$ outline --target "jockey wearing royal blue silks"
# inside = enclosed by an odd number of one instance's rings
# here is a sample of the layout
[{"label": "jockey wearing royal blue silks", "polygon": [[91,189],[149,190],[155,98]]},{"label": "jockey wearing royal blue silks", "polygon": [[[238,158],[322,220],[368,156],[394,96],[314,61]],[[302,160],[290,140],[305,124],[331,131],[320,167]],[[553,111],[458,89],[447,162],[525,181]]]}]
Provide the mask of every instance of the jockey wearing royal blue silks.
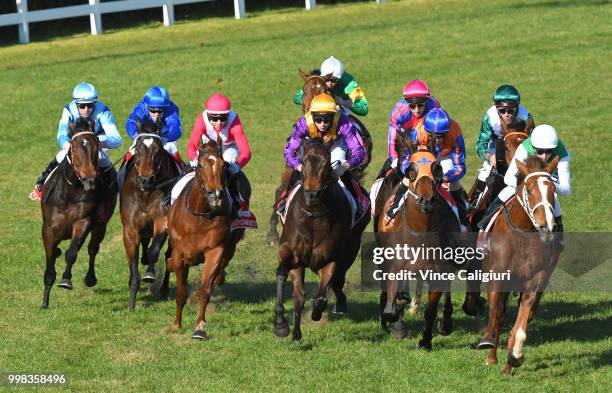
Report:
[{"label": "jockey wearing royal blue silks", "polygon": [[497,141],[503,138],[502,133],[503,132],[502,123],[509,125],[519,122],[525,123],[526,130],[528,133],[532,131],[534,126],[532,115],[524,106],[520,105],[520,95],[518,91],[514,86],[505,84],[498,87],[495,92],[493,98],[493,105],[486,112],[483,119],[478,139],[476,143],[476,151],[478,155],[483,160],[483,166],[479,171],[477,180],[472,197],[473,204],[477,203],[480,195],[485,189],[486,181],[492,169],[496,164],[496,155],[495,153]]},{"label": "jockey wearing royal blue silks", "polygon": [[[478,226],[481,230],[485,229],[488,223],[497,210],[512,196],[516,193],[518,169],[516,163],[517,160],[524,164],[529,156],[537,156],[539,159],[548,163],[557,157],[561,158],[560,159],[556,169],[553,173],[553,180],[555,184],[555,201],[553,210],[553,214],[555,218],[555,232],[563,232],[562,213],[556,194],[563,195],[569,195],[571,191],[569,162],[570,158],[569,152],[564,145],[558,138],[556,130],[552,126],[543,124],[536,127],[528,138],[520,144],[515,153],[512,161],[504,177],[504,181],[507,186],[500,192],[498,196],[490,205]],[[562,242],[562,236],[557,239]]]},{"label": "jockey wearing royal blue silks", "polygon": [[439,102],[430,92],[429,88],[425,82],[421,80],[412,80],[406,84],[403,90],[403,98],[398,101],[391,112],[389,119],[388,134],[388,149],[389,157],[385,162],[377,177],[381,179],[390,168],[396,169],[400,161],[399,153],[396,146],[397,140],[401,133],[410,132],[418,126],[422,124],[426,113],[434,108],[440,108]]},{"label": "jockey wearing royal blue silks", "polygon": [[[148,121],[158,124],[160,135],[166,151],[182,166],[183,163],[177,148],[176,141],[182,136],[182,126],[178,107],[172,102],[166,89],[161,86],[153,86],[147,90],[143,98],[134,108],[126,123],[126,130],[129,135],[134,141],[138,134],[137,123],[143,124]],[[130,158],[133,152],[129,152],[126,161]]]},{"label": "jockey wearing royal blue silks", "polygon": [[[410,140],[413,145],[420,146],[428,146],[430,138],[435,138],[435,149],[434,154],[442,169],[443,176],[442,181],[448,184],[448,188],[457,205],[460,220],[463,225],[467,225],[467,206],[464,191],[459,180],[466,174],[465,153],[465,146],[462,133],[459,124],[449,116],[446,111],[440,108],[434,108],[427,113],[423,122],[411,131]],[[391,206],[386,214],[391,220],[397,213],[399,203],[409,186],[409,180],[406,176],[406,171],[410,163],[410,152],[406,150],[400,168],[404,178]]]},{"label": "jockey wearing royal blue silks", "polygon": [[41,198],[44,183],[49,174],[63,161],[70,147],[70,123],[75,123],[79,118],[94,119],[94,132],[100,142],[99,164],[100,168],[108,168],[112,163],[109,158],[107,153],[107,149],[115,149],[122,145],[122,139],[116,126],[114,116],[108,107],[103,103],[98,100],[98,93],[96,88],[92,85],[83,81],[77,85],[72,92],[73,100],[64,107],[58,129],[57,136],[57,142],[61,149],[40,176],[30,196],[33,201]]}]

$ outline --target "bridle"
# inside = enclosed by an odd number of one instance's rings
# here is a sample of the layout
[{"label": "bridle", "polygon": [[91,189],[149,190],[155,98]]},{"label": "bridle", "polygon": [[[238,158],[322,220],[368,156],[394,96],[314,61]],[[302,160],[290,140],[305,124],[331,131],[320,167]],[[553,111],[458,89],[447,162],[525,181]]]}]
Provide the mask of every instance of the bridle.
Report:
[{"label": "bridle", "polygon": [[[89,131],[82,131],[78,132],[71,136],[70,143],[71,145],[67,155],[66,156],[67,161],[71,168],[75,176],[80,183],[82,178],[74,167],[72,157],[72,143],[75,142],[75,138],[84,135],[93,135],[95,138],[95,132],[87,130]],[[69,180],[64,167],[63,174],[65,179],[70,186],[74,186],[74,184]]]},{"label": "bridle", "polygon": [[535,210],[540,207],[549,208],[553,211],[555,210],[552,205],[549,201],[544,199],[536,204],[535,206],[531,207],[529,203],[528,194],[526,184],[527,180],[531,177],[546,177],[551,180],[551,182],[554,186],[554,182],[552,180],[552,176],[547,172],[534,172],[529,174],[524,178],[522,188],[522,192],[517,197],[518,202],[523,208],[529,218],[536,229],[539,227],[539,226],[535,219],[534,214]]},{"label": "bridle", "polygon": [[[153,133],[141,133],[136,136],[134,143],[136,144],[141,137],[153,138],[159,140],[160,142],[161,147],[160,149],[160,153],[163,154],[163,141],[160,135]],[[154,165],[153,172],[153,179],[156,179],[155,178],[160,171],[162,163],[162,159],[157,159],[159,160],[154,160],[156,161]],[[138,155],[136,154],[135,153],[135,157],[136,161],[138,159]]]}]

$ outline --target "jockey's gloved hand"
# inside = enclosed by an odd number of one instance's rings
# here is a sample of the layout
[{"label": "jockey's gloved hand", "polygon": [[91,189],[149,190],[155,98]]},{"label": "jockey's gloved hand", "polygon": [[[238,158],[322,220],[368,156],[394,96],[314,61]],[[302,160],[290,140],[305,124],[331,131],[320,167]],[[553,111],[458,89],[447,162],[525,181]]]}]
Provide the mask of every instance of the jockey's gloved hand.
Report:
[{"label": "jockey's gloved hand", "polygon": [[343,175],[346,170],[350,169],[350,166],[347,161],[342,162],[338,161],[334,161],[332,164],[332,168],[337,177],[339,178]]},{"label": "jockey's gloved hand", "polygon": [[396,159],[392,160],[391,164],[391,168],[396,169],[398,165],[398,160],[399,162],[398,158],[394,158]]},{"label": "jockey's gloved hand", "polygon": [[69,150],[71,145],[70,142],[66,142],[62,145],[64,146],[62,147],[64,151],[68,151]]},{"label": "jockey's gloved hand", "polygon": [[190,161],[189,163],[191,168],[196,168],[198,164],[198,160],[197,158],[195,159]]},{"label": "jockey's gloved hand", "polygon": [[299,164],[296,168],[296,169],[298,172],[302,172],[302,164]]}]

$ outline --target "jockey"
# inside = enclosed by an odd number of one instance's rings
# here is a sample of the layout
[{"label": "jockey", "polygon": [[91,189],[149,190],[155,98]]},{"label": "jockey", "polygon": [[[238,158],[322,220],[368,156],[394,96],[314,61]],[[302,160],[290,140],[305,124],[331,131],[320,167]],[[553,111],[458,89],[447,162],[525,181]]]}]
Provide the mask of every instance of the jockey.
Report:
[{"label": "jockey", "polygon": [[[344,66],[341,61],[331,56],[321,64],[320,70],[313,70],[312,74],[320,75],[325,77],[331,75],[326,80],[326,88],[333,94],[336,104],[348,110],[343,111],[345,115],[349,114],[349,110],[358,115],[363,116],[367,115],[369,109],[368,103],[362,90],[353,76],[344,70]],[[299,89],[296,93],[293,100],[295,104],[302,105],[304,92],[303,89]]]},{"label": "jockey", "polygon": [[33,201],[41,198],[43,186],[45,181],[51,172],[63,161],[70,147],[70,123],[76,123],[78,118],[95,119],[94,132],[100,141],[99,160],[99,168],[104,169],[109,167],[113,164],[108,157],[107,150],[117,148],[122,144],[122,139],[118,131],[113,114],[107,106],[98,100],[98,93],[96,88],[92,85],[85,82],[81,82],[74,89],[72,94],[73,100],[64,107],[59,124],[57,135],[57,142],[61,149],[40,176],[30,196]]},{"label": "jockey", "polygon": [[[527,132],[531,132],[534,126],[532,115],[524,106],[520,105],[520,95],[517,89],[511,85],[501,85],[496,90],[493,97],[493,105],[486,112],[483,119],[478,139],[476,143],[476,151],[478,155],[483,160],[483,165],[479,172],[476,184],[472,198],[472,204],[477,203],[479,196],[484,190],[487,180],[492,168],[496,166],[496,157],[495,152],[497,143],[502,137],[502,122],[507,125],[511,125],[520,122],[525,123]],[[499,158],[503,160],[504,156]]]},{"label": "jockey", "polygon": [[405,132],[410,132],[423,122],[425,114],[433,108],[440,108],[440,104],[436,98],[430,94],[430,90],[425,82],[421,80],[412,80],[403,88],[403,98],[398,101],[391,112],[389,119],[388,136],[388,149],[389,157],[385,162],[377,178],[383,178],[388,169],[397,167],[400,159],[396,146],[398,133]]},{"label": "jockey", "polygon": [[[178,151],[176,141],[182,136],[182,126],[178,107],[172,102],[166,89],[161,86],[153,86],[147,90],[143,98],[133,109],[126,123],[126,130],[129,136],[135,141],[138,134],[138,123],[142,124],[148,121],[155,123],[159,126],[160,134],[165,149],[174,159],[182,169],[183,162]],[[130,159],[133,154],[132,147],[126,156],[125,163]]]},{"label": "jockey", "polygon": [[531,156],[537,156],[541,161],[550,162],[557,157],[561,158],[553,175],[553,179],[555,183],[555,200],[553,213],[555,218],[556,232],[563,232],[562,213],[556,194],[563,195],[569,195],[571,191],[569,162],[570,158],[569,152],[564,145],[558,138],[556,130],[552,126],[543,124],[536,127],[528,138],[520,144],[515,153],[512,161],[504,177],[504,181],[507,186],[501,191],[496,199],[492,202],[478,226],[481,230],[485,229],[488,223],[497,210],[512,196],[516,193],[518,169],[515,161],[519,161],[523,163]]},{"label": "jockey", "polygon": [[[251,150],[247,139],[244,133],[240,119],[237,113],[232,110],[230,100],[224,95],[220,93],[215,93],[206,100],[204,112],[197,116],[187,148],[187,155],[192,167],[196,167],[198,162],[198,149],[204,140],[211,140],[216,141],[221,138],[223,159],[228,165],[229,181],[228,188],[234,200],[240,202],[240,211],[248,212],[248,202],[239,197],[238,182],[240,171],[251,160]],[[195,172],[190,172],[179,181],[172,191],[172,203],[177,198],[188,181],[195,176]]]},{"label": "jockey", "polygon": [[[447,112],[440,108],[434,108],[428,112],[421,124],[411,131],[410,139],[412,144],[419,146],[427,146],[430,138],[435,138],[435,155],[442,168],[443,175],[442,182],[448,183],[448,188],[457,205],[461,225],[467,225],[467,208],[464,196],[465,193],[459,180],[466,174],[464,139],[459,124],[448,116]],[[409,188],[409,180],[405,175],[410,163],[410,154],[407,149],[403,157],[400,169],[405,176],[396,195],[392,204],[387,212],[388,219],[393,219],[399,210],[398,206],[403,196]]]},{"label": "jockey", "polygon": [[[284,155],[287,165],[301,173],[302,164],[299,152],[302,141],[307,138],[322,138],[324,142],[330,148],[332,167],[337,177],[341,178],[349,170],[362,164],[365,158],[365,151],[357,136],[357,131],[348,117],[337,110],[335,101],[330,95],[323,93],[313,98],[309,112],[303,115],[294,126],[292,133],[285,147]],[[343,184],[347,186],[351,183],[349,178],[344,177]]]}]

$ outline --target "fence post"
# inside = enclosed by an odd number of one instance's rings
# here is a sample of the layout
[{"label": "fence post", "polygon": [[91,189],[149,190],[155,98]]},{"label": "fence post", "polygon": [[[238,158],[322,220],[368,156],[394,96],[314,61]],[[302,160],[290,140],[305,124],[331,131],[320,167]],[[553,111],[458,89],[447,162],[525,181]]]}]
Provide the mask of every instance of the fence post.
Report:
[{"label": "fence post", "polygon": [[235,18],[236,19],[242,19],[246,17],[245,12],[245,1],[243,0],[234,0]]},{"label": "fence post", "polygon": [[377,3],[380,4],[386,3],[385,2],[385,0],[377,0]]},{"label": "fence post", "polygon": [[168,26],[174,24],[174,1],[172,0],[166,0],[162,7],[163,7],[163,22],[165,26]]},{"label": "fence post", "polygon": [[19,39],[20,43],[24,43],[24,44],[29,42],[29,25],[28,21],[27,16],[28,11],[27,0],[16,0],[17,11],[20,16],[21,20],[19,27]]},{"label": "fence post", "polygon": [[315,8],[316,6],[316,0],[305,0],[305,5],[307,10],[311,10]]},{"label": "fence post", "polygon": [[102,22],[100,10],[99,5],[100,0],[89,0],[89,4],[94,8],[90,14],[90,26],[92,35],[97,35],[102,34]]}]

